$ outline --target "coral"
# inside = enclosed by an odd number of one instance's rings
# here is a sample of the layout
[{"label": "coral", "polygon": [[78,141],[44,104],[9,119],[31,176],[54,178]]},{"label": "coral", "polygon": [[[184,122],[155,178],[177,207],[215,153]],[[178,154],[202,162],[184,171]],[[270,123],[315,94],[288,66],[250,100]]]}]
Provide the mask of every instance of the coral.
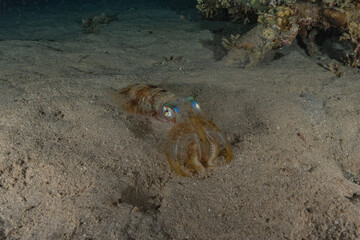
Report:
[{"label": "coral", "polygon": [[230,35],[230,39],[224,38],[223,37],[222,43],[223,47],[227,49],[228,50],[230,50],[235,47],[240,48],[238,41],[239,41],[240,37],[240,35],[238,34],[234,35]]},{"label": "coral", "polygon": [[275,40],[276,38],[277,33],[273,28],[269,27],[262,29],[261,37],[265,39],[266,41],[270,41],[270,42]]},{"label": "coral", "polygon": [[266,41],[273,41],[279,43],[282,45],[290,45],[297,35],[299,30],[299,27],[294,16],[294,12],[291,8],[283,6],[279,6],[269,10],[269,11],[263,14],[258,16],[258,22],[265,27],[261,35]]},{"label": "coral", "polygon": [[228,8],[231,6],[230,5],[227,0],[219,0],[221,1],[215,0],[197,0],[197,8],[204,14],[206,18],[215,18],[223,14],[223,10]]},{"label": "coral", "polygon": [[[248,19],[249,12],[253,15],[257,15],[257,23],[263,27],[256,28],[258,33],[251,32],[251,38],[238,35],[233,35],[228,39],[223,39],[223,46],[228,50],[233,52],[235,48],[243,50],[246,49],[251,56],[246,56],[258,62],[264,56],[266,52],[270,51],[269,46],[273,49],[286,45],[292,44],[295,38],[299,36],[308,47],[308,53],[317,53],[318,49],[315,43],[316,35],[327,31],[341,35],[340,40],[351,42],[353,47],[352,54],[347,55],[348,64],[354,67],[360,67],[360,0],[309,0],[305,1],[295,0],[198,0],[198,8],[208,19],[217,14],[226,12],[232,21]],[[248,47],[254,45],[253,41],[257,42],[256,48],[262,48],[261,50]],[[252,39],[249,43],[242,39]],[[259,43],[260,38],[263,42]]]},{"label": "coral", "polygon": [[223,46],[229,50],[228,54],[222,61],[227,65],[231,65],[235,64],[242,67],[250,67],[258,64],[271,49],[275,48],[278,43],[270,40],[266,40],[262,35],[263,33],[268,31],[270,29],[265,29],[263,25],[259,25],[252,29],[243,36],[237,35],[230,36],[230,39],[222,39]]},{"label": "coral", "polygon": [[197,7],[199,11],[203,13],[206,18],[211,19],[228,19],[232,21],[241,21],[247,23],[254,20],[254,16],[256,16],[256,12],[254,8],[250,7],[250,1],[244,2],[240,1],[224,0],[197,0]]},{"label": "coral", "polygon": [[354,52],[353,56],[348,56],[348,60],[350,65],[354,67],[359,66],[360,64],[360,23],[352,22],[350,22],[348,26],[349,31],[348,32],[344,32],[342,36],[339,38],[342,40],[350,40],[352,43],[354,47]]}]

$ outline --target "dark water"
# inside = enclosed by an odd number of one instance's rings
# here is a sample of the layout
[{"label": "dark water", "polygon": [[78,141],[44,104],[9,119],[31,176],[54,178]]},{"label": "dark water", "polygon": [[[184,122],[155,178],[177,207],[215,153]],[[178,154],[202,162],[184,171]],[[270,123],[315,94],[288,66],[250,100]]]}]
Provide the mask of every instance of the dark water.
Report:
[{"label": "dark water", "polygon": [[[75,34],[82,31],[81,23],[83,18],[100,15],[101,13],[112,14],[118,13],[120,16],[122,11],[126,11],[130,9],[145,8],[153,9],[166,8],[177,11],[188,12],[187,15],[193,15],[194,20],[198,15],[196,8],[196,0],[151,0],[145,1],[115,0],[111,1],[107,0],[95,0],[89,1],[83,0],[79,1],[69,0],[35,0],[31,1],[27,0],[0,0],[0,41],[9,40],[44,40],[53,41],[70,38]],[[127,19],[120,19],[123,21]]]}]

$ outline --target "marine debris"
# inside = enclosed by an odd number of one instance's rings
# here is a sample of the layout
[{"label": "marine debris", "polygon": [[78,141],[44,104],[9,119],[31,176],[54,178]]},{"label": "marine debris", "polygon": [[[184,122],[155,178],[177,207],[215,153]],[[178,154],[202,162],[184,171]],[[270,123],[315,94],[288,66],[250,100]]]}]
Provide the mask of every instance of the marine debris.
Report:
[{"label": "marine debris", "polygon": [[[243,53],[231,54],[233,55],[244,57],[248,59],[247,66],[251,66],[258,63],[264,56],[269,51],[286,45],[290,45],[297,37],[305,43],[309,54],[318,52],[318,48],[315,42],[316,38],[320,33],[324,36],[331,34],[338,37],[339,41],[350,43],[352,50],[347,54],[345,63],[353,67],[360,67],[360,0],[308,0],[304,1],[296,0],[197,0],[197,7],[204,16],[209,19],[218,19],[220,18],[233,21],[257,22],[258,27],[242,36],[234,35],[229,38],[223,40],[223,44],[228,51],[239,51]],[[251,37],[247,36],[249,33]]]},{"label": "marine debris", "polygon": [[82,27],[85,33],[89,34],[92,33],[99,33],[101,29],[101,25],[105,24],[109,24],[111,22],[118,19],[117,18],[118,13],[111,15],[109,15],[105,13],[101,13],[100,15],[87,17],[83,19],[82,20]]}]

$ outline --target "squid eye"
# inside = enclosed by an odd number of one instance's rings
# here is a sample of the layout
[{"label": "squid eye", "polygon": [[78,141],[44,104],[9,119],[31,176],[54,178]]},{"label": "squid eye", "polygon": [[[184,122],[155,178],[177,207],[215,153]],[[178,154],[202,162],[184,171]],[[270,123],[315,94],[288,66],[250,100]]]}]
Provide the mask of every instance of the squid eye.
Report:
[{"label": "squid eye", "polygon": [[199,109],[200,109],[200,107],[196,100],[193,100],[192,105],[194,108]]},{"label": "squid eye", "polygon": [[191,103],[191,104],[195,109],[199,110],[200,108],[199,104],[197,102],[194,98],[190,96],[191,97],[187,97],[186,100]]},{"label": "squid eye", "polygon": [[175,114],[174,110],[167,106],[163,106],[162,111],[163,114],[166,118],[173,119],[175,118]]}]

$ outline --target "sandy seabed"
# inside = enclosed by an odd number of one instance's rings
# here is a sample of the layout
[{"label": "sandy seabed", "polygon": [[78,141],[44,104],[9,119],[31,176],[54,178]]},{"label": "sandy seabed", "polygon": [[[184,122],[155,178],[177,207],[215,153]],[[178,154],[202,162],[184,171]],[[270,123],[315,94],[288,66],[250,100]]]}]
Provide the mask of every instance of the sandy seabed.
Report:
[{"label": "sandy seabed", "polygon": [[[360,239],[360,70],[344,68],[345,76],[338,77],[318,64],[316,59],[310,58],[295,44],[289,48],[280,50],[276,60],[266,61],[254,68],[240,68],[223,64],[221,47],[213,32],[171,10],[130,8],[119,15],[119,20],[102,27],[99,34],[82,34],[80,27],[71,40],[52,41],[38,40],[3,40],[0,44],[0,239],[247,239]],[[232,144],[234,156],[230,165],[223,164],[213,169],[204,177],[185,178],[175,175],[167,164],[163,149],[170,126],[145,117],[129,116],[109,101],[108,88],[118,89],[139,82],[160,86],[181,96],[194,96],[206,114],[225,132]]]}]

